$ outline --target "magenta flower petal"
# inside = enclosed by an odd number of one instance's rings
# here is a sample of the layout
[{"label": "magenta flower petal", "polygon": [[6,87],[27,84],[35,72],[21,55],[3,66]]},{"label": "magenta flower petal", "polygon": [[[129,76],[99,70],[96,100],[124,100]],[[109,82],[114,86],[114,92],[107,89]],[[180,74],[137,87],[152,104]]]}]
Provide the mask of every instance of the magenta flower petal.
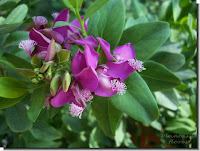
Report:
[{"label": "magenta flower petal", "polygon": [[97,39],[99,42],[104,52],[108,59],[109,60],[115,59],[114,58],[113,56],[110,52],[110,44],[103,39],[98,37]]},{"label": "magenta flower petal", "polygon": [[66,92],[65,93],[62,89],[51,101],[52,106],[57,107],[59,107],[65,105],[67,103],[69,103],[76,102],[75,98],[72,92],[70,91]]},{"label": "magenta flower petal", "polygon": [[135,71],[129,64],[129,61],[126,61],[122,62],[107,62],[106,65],[108,66],[107,73],[109,75],[113,77],[114,78],[120,78],[122,82],[123,81],[124,81],[129,75]]},{"label": "magenta flower petal", "polygon": [[53,31],[49,29],[44,29],[40,32],[49,39],[51,40],[52,39],[56,40],[54,41],[60,44],[62,44],[64,40],[63,36],[59,33],[55,31]]},{"label": "magenta flower petal", "polygon": [[98,43],[94,37],[92,36],[88,36],[88,37],[81,39],[76,40],[72,38],[70,38],[70,42],[71,41],[74,43],[76,43],[80,45],[84,45],[88,44],[93,47],[98,47]]},{"label": "magenta flower petal", "polygon": [[104,91],[98,84],[98,86],[95,90],[94,93],[95,91],[95,95],[106,97],[110,97],[116,94],[118,92],[114,91],[108,92]]},{"label": "magenta flower petal", "polygon": [[61,27],[53,28],[53,32],[54,31],[62,35],[65,40],[68,36],[68,27],[67,26],[63,26]]},{"label": "magenta flower petal", "polygon": [[36,29],[38,30],[42,28],[45,28],[43,27],[42,26],[48,23],[47,19],[45,17],[41,16],[35,16],[34,15],[33,20],[35,23]]},{"label": "magenta flower petal", "polygon": [[91,67],[86,67],[88,68],[82,69],[84,70],[80,72],[76,77],[77,81],[81,83],[84,89],[87,89],[91,91],[91,92],[95,90],[97,88],[98,84],[98,76],[95,70]]},{"label": "magenta flower petal", "polygon": [[[82,29],[78,19],[75,19],[75,20],[71,22],[71,24],[81,29]],[[86,32],[88,31],[88,27],[87,26],[89,19],[87,19],[84,21],[84,25]],[[77,29],[71,26],[70,25],[70,30],[71,28],[73,32],[74,30],[74,32],[78,30]],[[85,16],[81,16],[82,21],[84,17]]]},{"label": "magenta flower petal", "polygon": [[94,69],[98,68],[97,67],[97,66],[99,59],[99,55],[91,46],[86,44],[85,47],[84,51],[85,49],[85,57],[87,66],[90,66]]},{"label": "magenta flower petal", "polygon": [[33,30],[32,28],[29,34],[30,39],[36,41],[37,43],[37,45],[44,47],[48,47],[49,43],[50,43],[50,39],[49,39],[46,37],[41,33],[37,31],[33,28]]},{"label": "magenta flower petal", "polygon": [[66,9],[59,13],[59,14],[56,18],[53,24],[53,27],[57,21],[62,21],[69,22],[69,13],[70,9],[68,8]]},{"label": "magenta flower petal", "polygon": [[75,75],[80,73],[83,69],[87,67],[84,53],[79,50],[78,51],[74,57],[73,57],[71,69],[72,69],[72,73],[75,77]]},{"label": "magenta flower petal", "polygon": [[47,52],[47,47],[44,47],[36,46],[32,53],[31,52],[31,57],[32,57],[36,54],[40,59],[44,60],[46,56]]},{"label": "magenta flower petal", "polygon": [[116,54],[116,58],[117,62],[118,60],[122,60],[126,59],[124,60],[132,59],[136,57],[134,48],[131,43],[127,43],[127,44],[120,46],[116,47],[113,53],[114,53],[115,56]]},{"label": "magenta flower petal", "polygon": [[65,49],[70,50],[71,47],[71,43],[70,45],[66,40],[64,43]]}]

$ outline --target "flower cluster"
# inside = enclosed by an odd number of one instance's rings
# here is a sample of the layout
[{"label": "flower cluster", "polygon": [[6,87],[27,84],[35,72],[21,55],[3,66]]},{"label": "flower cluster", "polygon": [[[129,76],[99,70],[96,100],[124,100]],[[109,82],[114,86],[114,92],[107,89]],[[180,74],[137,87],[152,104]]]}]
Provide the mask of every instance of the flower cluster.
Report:
[{"label": "flower cluster", "polygon": [[[71,22],[71,26],[67,26],[55,27],[56,22],[60,21],[69,22],[69,9],[65,9],[60,13],[53,13],[52,15],[55,19],[52,30],[45,28],[45,26],[48,22],[47,19],[41,16],[33,17],[36,29],[31,29],[29,36],[30,40],[23,41],[19,44],[19,48],[24,49],[29,54],[32,59],[36,56],[43,61],[38,74],[42,75],[47,72],[51,66],[51,74],[50,79],[44,76],[39,80],[46,81],[50,81],[50,93],[46,99],[45,106],[49,106],[50,102],[53,107],[60,107],[69,102],[70,106],[69,110],[72,116],[77,116],[80,118],[86,106],[86,103],[91,101],[95,95],[106,97],[110,97],[116,94],[123,95],[126,91],[127,87],[124,81],[127,77],[135,71],[141,71],[146,69],[143,66],[143,62],[136,59],[135,51],[131,43],[116,47],[112,55],[110,48],[110,44],[100,37],[95,38],[92,36],[84,37],[82,33],[78,29],[82,29],[78,19]],[[70,52],[71,45],[78,45],[80,48],[75,55],[65,62],[66,66],[64,65],[59,66],[58,59],[56,57],[62,50],[62,58],[64,52]],[[87,33],[88,28],[87,24],[90,19],[84,20],[84,27]],[[99,53],[100,50],[105,55],[103,64],[102,62]],[[94,50],[98,47],[98,51]],[[80,49],[84,47],[84,50]],[[81,19],[83,19],[82,15]]]}]

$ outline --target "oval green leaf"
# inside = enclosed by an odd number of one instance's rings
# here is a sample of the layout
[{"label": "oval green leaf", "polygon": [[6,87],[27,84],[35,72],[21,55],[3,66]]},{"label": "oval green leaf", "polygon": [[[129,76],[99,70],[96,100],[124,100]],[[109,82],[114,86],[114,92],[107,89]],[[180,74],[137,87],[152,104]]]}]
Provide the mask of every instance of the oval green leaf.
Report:
[{"label": "oval green leaf", "polygon": [[0,77],[0,97],[9,98],[16,98],[20,97],[24,95],[28,92],[27,86],[23,82],[13,78],[5,77]]},{"label": "oval green leaf", "polygon": [[176,134],[190,135],[194,134],[194,133],[196,130],[196,123],[192,120],[188,118],[176,118],[178,119],[174,119],[171,121],[167,122],[165,130]]},{"label": "oval green leaf", "polygon": [[125,22],[125,9],[122,0],[111,0],[99,10],[100,16],[100,18],[98,24],[96,22],[97,29],[95,29],[94,33],[96,33],[95,36],[101,37],[105,40],[110,43],[112,49],[117,45],[119,41],[123,31]]},{"label": "oval green leaf", "polygon": [[136,72],[135,72],[129,76],[126,80],[127,90],[125,94],[120,96],[121,95],[115,95],[111,97],[110,98],[113,105],[119,110],[127,114],[134,119],[143,123],[148,124],[157,119],[159,115],[158,107],[156,101],[147,85],[140,75]]},{"label": "oval green leaf", "polygon": [[22,100],[26,95],[26,94],[18,98],[12,98],[14,99],[8,98],[4,98],[0,97],[0,109],[4,109],[12,106],[16,104]]},{"label": "oval green leaf", "polygon": [[5,56],[6,60],[13,64],[16,68],[31,69],[33,69],[33,66],[29,62],[14,55],[10,53],[4,53],[4,58]]},{"label": "oval green leaf", "polygon": [[155,96],[158,103],[160,105],[171,110],[177,110],[179,105],[179,103],[178,99],[174,90],[173,89],[171,90],[167,90],[159,92],[155,92]]},{"label": "oval green leaf", "polygon": [[170,31],[169,24],[165,22],[152,22],[148,23],[144,23],[135,25],[125,30],[124,31],[121,38],[119,45],[123,45],[130,42],[132,43],[135,49],[137,59],[144,61],[151,57],[156,51],[168,38],[170,34]]},{"label": "oval green leaf", "polygon": [[13,24],[22,22],[26,16],[27,12],[28,12],[28,8],[27,5],[23,4],[22,4],[18,6],[8,15],[8,17],[1,23],[4,24]]},{"label": "oval green leaf", "polygon": [[16,105],[6,109],[5,110],[6,121],[9,127],[12,131],[16,133],[19,132],[23,132],[29,130],[32,126],[32,122],[28,119],[27,112],[27,111],[24,104],[20,102],[21,103],[16,104]]},{"label": "oval green leaf", "polygon": [[147,61],[144,64],[144,68],[145,66],[146,70],[143,70],[140,74],[146,82],[151,90],[152,91],[160,91],[169,89],[174,88],[180,85],[181,83],[180,79],[173,74],[172,72],[162,65],[153,61]]},{"label": "oval green leaf", "polygon": [[111,104],[110,99],[111,98],[103,98],[99,96],[95,96],[92,103],[91,104],[92,110],[100,127],[106,135],[110,137],[114,137],[115,135],[115,131],[117,127],[117,125],[120,120],[122,116],[122,112],[117,109]]},{"label": "oval green leaf", "polygon": [[85,20],[95,13],[97,11],[106,4],[109,0],[96,0],[87,10],[84,16],[84,20]]},{"label": "oval green leaf", "polygon": [[162,64],[170,70],[173,71],[179,70],[178,69],[185,64],[185,59],[184,55],[176,53],[166,52],[159,52],[157,53],[150,58],[150,60],[152,60],[161,64]]},{"label": "oval green leaf", "polygon": [[35,122],[39,115],[41,111],[42,110],[45,103],[45,100],[47,96],[47,94],[49,90],[50,89],[45,87],[43,88],[35,89],[31,97],[32,104],[31,105],[27,113],[30,120],[33,120],[31,121]]},{"label": "oval green leaf", "polygon": [[62,136],[61,132],[54,128],[54,127],[43,121],[38,121],[33,125],[32,129],[30,129],[31,134],[37,139],[45,141],[54,140],[61,138]]}]

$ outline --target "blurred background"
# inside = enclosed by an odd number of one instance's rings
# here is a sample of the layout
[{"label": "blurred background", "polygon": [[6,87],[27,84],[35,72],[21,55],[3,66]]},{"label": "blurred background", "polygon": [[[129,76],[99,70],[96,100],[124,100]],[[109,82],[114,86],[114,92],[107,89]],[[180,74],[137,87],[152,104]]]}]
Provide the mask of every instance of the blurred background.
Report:
[{"label": "blurred background", "polygon": [[[106,136],[99,127],[92,112],[89,104],[81,119],[71,117],[68,112],[68,105],[63,106],[58,112],[53,119],[49,119],[47,109],[43,110],[33,128],[23,133],[14,133],[8,126],[8,122],[6,119],[6,112],[0,109],[0,146],[8,148],[98,148],[187,148],[197,148],[197,133],[196,129],[197,125],[197,57],[197,5],[195,0],[123,0],[126,10],[126,20],[125,29],[133,25],[145,22],[161,21],[165,21],[170,24],[171,32],[171,36],[152,58],[158,61],[169,69],[183,81],[179,87],[165,91],[154,92],[154,95],[159,105],[160,115],[159,119],[148,126],[136,121],[124,114],[122,119],[119,124],[117,129],[115,138],[110,138]],[[51,27],[53,20],[52,13],[59,12],[68,7],[67,0],[15,0],[15,2],[10,1],[9,7],[6,7],[2,4],[7,0],[0,0],[0,24],[14,8],[21,4],[26,4],[28,7],[27,19],[34,16],[45,16],[49,21],[47,26]],[[0,35],[0,55],[4,52],[8,51],[18,56],[30,61],[29,56],[23,51],[18,48],[18,44],[22,40],[28,39],[28,32],[34,25],[32,22],[21,26],[15,31],[11,33]],[[4,74],[1,69],[6,69],[6,74],[16,78],[24,80],[20,75],[2,65],[0,68],[0,77]],[[95,0],[84,0],[82,7],[80,10],[81,14],[84,14],[86,10]],[[22,102],[28,105],[31,103],[28,95]],[[75,18],[73,12],[70,12],[70,21]],[[157,57],[158,53],[162,54],[162,58]],[[15,120],[13,116],[13,121]]]}]

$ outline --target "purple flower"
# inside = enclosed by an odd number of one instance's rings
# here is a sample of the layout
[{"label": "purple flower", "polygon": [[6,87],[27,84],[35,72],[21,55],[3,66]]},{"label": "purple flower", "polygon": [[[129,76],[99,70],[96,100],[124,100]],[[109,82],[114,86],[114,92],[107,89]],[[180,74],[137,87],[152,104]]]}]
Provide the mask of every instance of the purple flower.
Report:
[{"label": "purple flower", "polygon": [[[121,95],[125,93],[125,91],[127,88],[124,82],[123,81],[131,74],[136,70],[140,71],[145,70],[145,69],[142,64],[144,62],[136,60],[135,52],[133,47],[131,43],[128,43],[122,46],[116,47],[114,51],[114,55],[111,54],[110,49],[110,44],[101,38],[97,38],[106,56],[107,56],[108,62],[104,65],[99,66],[96,71],[97,71],[99,82],[97,89],[95,90],[95,94],[100,96],[109,97],[117,93]],[[111,61],[114,59],[116,62]]]},{"label": "purple flower", "polygon": [[79,50],[74,57],[72,61],[72,65],[71,67],[72,73],[74,77],[77,81],[81,83],[83,88],[86,89],[90,90],[92,92],[97,88],[98,84],[98,76],[95,70],[97,68],[97,64],[99,60],[99,55],[91,46],[86,44],[85,46],[84,53]]},{"label": "purple flower", "polygon": [[70,113],[74,116],[79,116],[80,119],[82,114],[82,113],[86,106],[86,102],[92,101],[93,97],[92,92],[97,88],[98,84],[98,76],[95,70],[97,68],[97,64],[99,60],[99,55],[91,46],[86,44],[85,46],[84,53],[79,50],[74,57],[72,61],[72,66],[71,66],[73,77],[74,75],[75,80],[71,85],[69,90],[66,92],[63,91],[63,89],[59,91],[57,95],[51,100],[51,104],[55,107],[59,107],[67,103],[70,103]]},{"label": "purple flower", "polygon": [[[77,27],[77,28],[81,29],[81,26],[78,20],[79,19],[76,19],[70,23],[74,26],[76,27],[68,26],[65,26],[61,27],[53,28],[53,31],[55,31],[61,34],[65,40],[64,42],[65,48],[69,50],[71,46],[71,44],[76,44],[83,45],[88,44],[92,46],[93,47],[98,47],[98,44],[96,40],[93,36],[89,36],[85,38],[83,36],[78,29],[74,28]],[[60,21],[69,22],[69,9],[65,9],[60,13],[53,13],[52,15],[55,19],[53,26],[54,26],[57,21]],[[87,26],[89,19],[88,19],[84,21],[84,26],[87,33],[88,28]],[[83,17],[85,16],[81,16],[81,19],[85,18]]]},{"label": "purple flower", "polygon": [[57,107],[59,107],[65,105],[66,103],[70,103],[70,109],[69,107],[70,113],[73,117],[74,116],[81,118],[83,112],[86,106],[86,102],[90,102],[93,98],[93,96],[90,91],[86,89],[82,89],[80,84],[76,81],[75,80],[72,84],[70,89],[66,92],[62,91],[64,90],[62,88],[58,93],[51,101],[52,106]]},{"label": "purple flower", "polygon": [[[20,42],[19,47],[19,48],[23,49],[32,57],[36,54],[39,58],[47,62],[53,60],[57,51],[60,49],[59,44],[61,45],[64,41],[64,40],[63,36],[59,33],[55,31],[53,31],[49,29],[44,28],[44,26],[47,22],[46,18],[45,18],[41,16],[36,16],[38,17],[33,17],[36,27],[37,30],[34,29],[34,28],[30,30],[29,36],[30,40],[25,40]],[[32,48],[34,48],[33,52],[32,49]]]}]

